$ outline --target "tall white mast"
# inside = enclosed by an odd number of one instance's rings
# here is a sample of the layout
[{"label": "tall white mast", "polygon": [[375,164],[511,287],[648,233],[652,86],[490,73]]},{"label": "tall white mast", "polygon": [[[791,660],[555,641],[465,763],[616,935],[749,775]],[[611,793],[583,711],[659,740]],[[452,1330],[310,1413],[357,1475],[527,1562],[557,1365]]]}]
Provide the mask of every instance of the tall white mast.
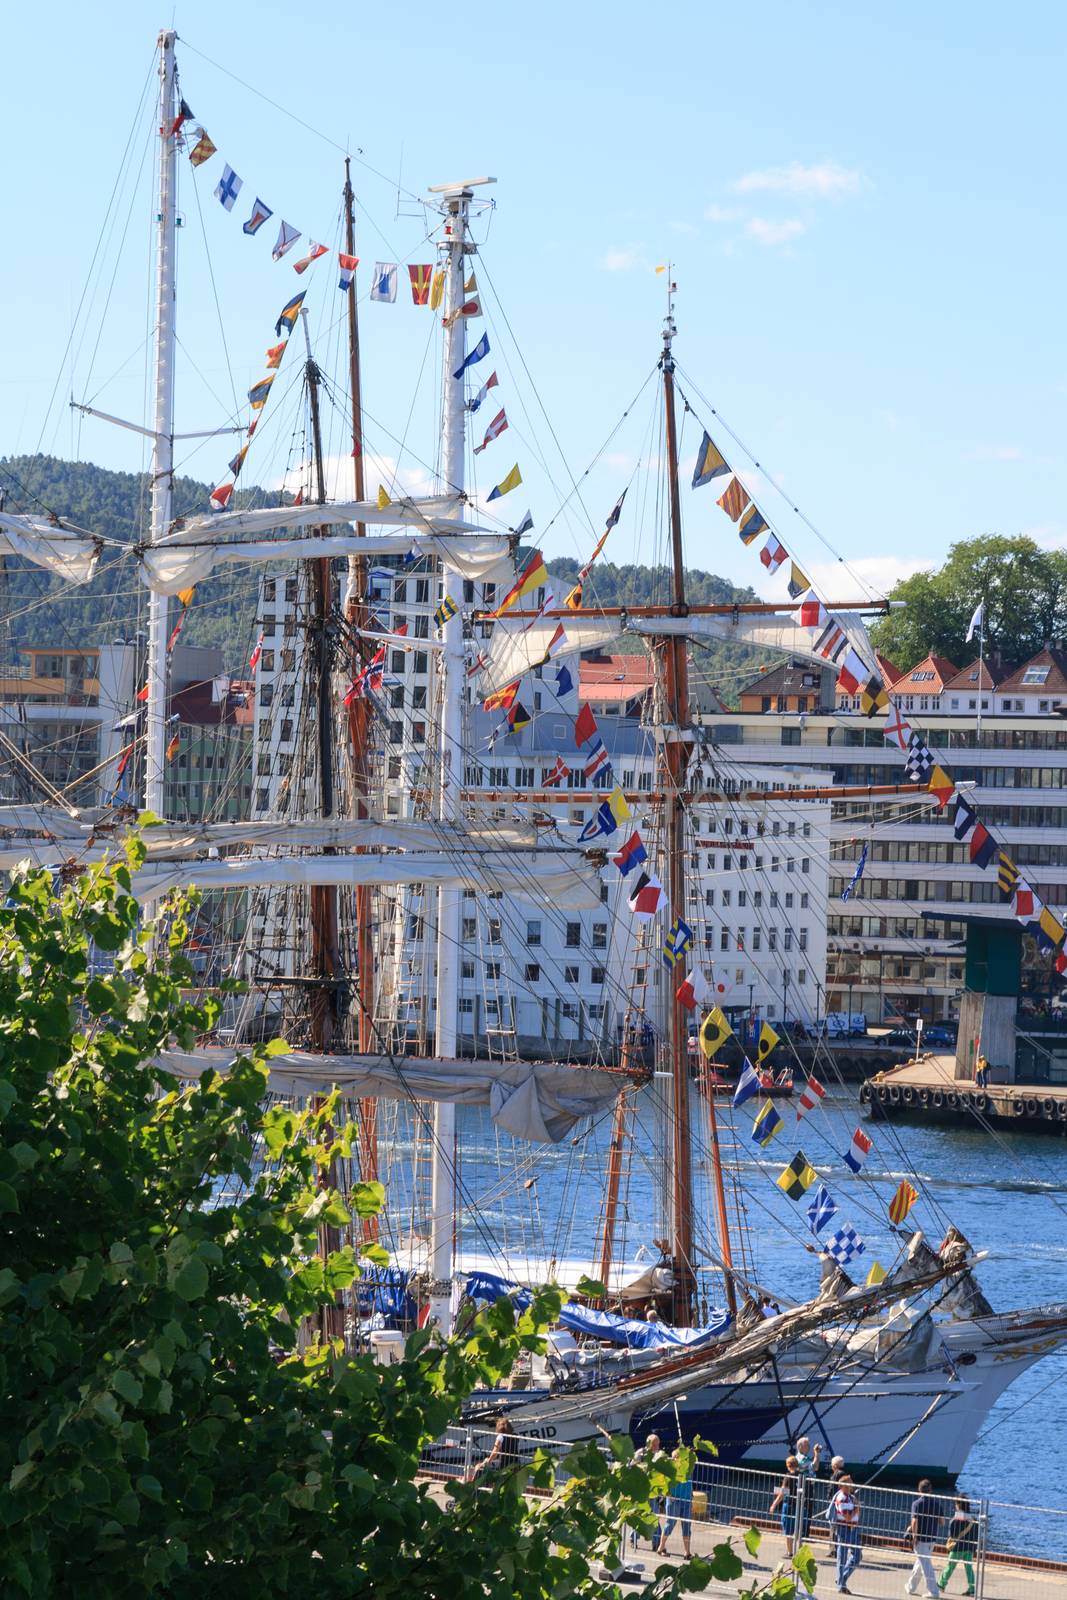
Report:
[{"label": "tall white mast", "polygon": [[[445,239],[442,248],[446,281],[441,454],[440,468],[445,493],[461,495],[465,482],[465,376],[454,377],[466,355],[466,318],[457,314],[463,305],[469,208],[474,184],[495,181],[482,178],[469,183],[444,185],[432,191],[444,195]],[[459,820],[462,777],[463,700],[465,680],[462,617],[458,607],[462,594],[460,574],[442,566],[443,590],[457,601],[457,613],[445,623],[438,667],[442,701],[436,814],[445,822]],[[436,1103],[434,1109],[431,1202],[431,1313],[443,1335],[451,1332],[451,1288],[454,1227],[455,1105]],[[455,1058],[458,1040],[458,980],[461,926],[461,895],[457,889],[438,890],[435,1047],[438,1058]]]},{"label": "tall white mast", "polygon": [[[160,63],[159,128],[160,147],[157,228],[157,278],[154,353],[155,399],[153,424],[152,485],[150,543],[157,543],[165,533],[172,516],[173,478],[176,210],[177,138],[170,132],[177,114],[176,95],[175,32],[165,31],[159,35]],[[162,815],[167,691],[168,598],[150,591],[149,603],[145,745],[145,807]]]}]

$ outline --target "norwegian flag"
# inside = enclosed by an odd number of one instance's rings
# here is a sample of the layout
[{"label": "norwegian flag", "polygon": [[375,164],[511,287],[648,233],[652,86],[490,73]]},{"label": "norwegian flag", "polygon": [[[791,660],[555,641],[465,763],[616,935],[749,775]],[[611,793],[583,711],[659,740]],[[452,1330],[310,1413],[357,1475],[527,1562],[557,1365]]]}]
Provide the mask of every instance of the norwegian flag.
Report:
[{"label": "norwegian flag", "polygon": [[568,775],[569,770],[561,755],[557,755],[556,761],[553,767],[544,777],[542,781],[542,787],[553,787],[562,782]]},{"label": "norwegian flag", "polygon": [[760,560],[770,573],[777,571],[787,557],[787,551],[774,534],[771,534],[760,553]]},{"label": "norwegian flag", "polygon": [[262,653],[264,641],[264,634],[262,631],[252,651],[249,663],[250,672],[254,675],[258,667]]},{"label": "norwegian flag", "polygon": [[823,1087],[813,1075],[807,1079],[805,1086],[800,1095],[798,1105],[797,1118],[798,1122],[806,1112],[813,1110],[824,1097],[826,1092]]}]

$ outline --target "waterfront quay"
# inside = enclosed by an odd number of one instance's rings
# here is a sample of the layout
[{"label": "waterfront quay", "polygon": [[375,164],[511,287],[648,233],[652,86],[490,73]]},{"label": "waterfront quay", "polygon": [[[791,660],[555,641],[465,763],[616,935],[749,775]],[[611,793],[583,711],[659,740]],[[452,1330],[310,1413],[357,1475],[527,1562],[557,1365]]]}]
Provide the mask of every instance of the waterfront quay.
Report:
[{"label": "waterfront quay", "polygon": [[859,1097],[875,1119],[921,1121],[947,1125],[985,1126],[990,1131],[1067,1134],[1067,1086],[1044,1083],[992,1083],[981,1089],[971,1080],[957,1078],[954,1056],[932,1055],[875,1074],[862,1084]]}]

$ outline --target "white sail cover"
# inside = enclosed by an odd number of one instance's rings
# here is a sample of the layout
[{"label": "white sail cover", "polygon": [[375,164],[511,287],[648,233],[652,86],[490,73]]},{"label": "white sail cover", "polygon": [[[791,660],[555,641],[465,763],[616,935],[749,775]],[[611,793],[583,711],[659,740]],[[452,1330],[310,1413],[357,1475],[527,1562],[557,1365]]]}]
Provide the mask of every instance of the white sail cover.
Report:
[{"label": "white sail cover", "polygon": [[0,555],[20,556],[72,584],[87,583],[93,576],[103,542],[66,528],[47,519],[0,512]]},{"label": "white sail cover", "polygon": [[[566,634],[566,650],[556,652],[556,657],[576,652],[607,649],[623,635],[653,638],[680,635],[697,640],[716,639],[775,649],[835,671],[837,667],[814,651],[816,633],[799,625],[797,613],[759,614],[740,612],[727,615],[693,614],[687,617],[630,618],[624,614],[604,616],[552,616],[532,621],[501,619],[494,624],[491,639],[483,648],[486,659],[479,682],[480,693],[486,696],[543,663],[549,643],[562,620]],[[833,614],[865,661],[874,668],[875,656],[860,613],[836,610]]]},{"label": "white sail cover", "polygon": [[549,901],[561,910],[597,909],[601,905],[599,876],[595,867],[578,852],[533,849],[522,853],[511,851],[442,854],[253,856],[177,864],[147,863],[132,874],[134,892],[141,898],[154,898],[175,888],[229,889],[298,887],[318,885],[345,887],[410,883],[499,892],[511,897],[538,902]]},{"label": "white sail cover", "polygon": [[[384,556],[413,554],[437,558],[465,579],[479,580],[494,572],[510,550],[507,536],[471,531],[421,532],[416,536],[410,532],[361,536],[352,533],[228,541],[213,533],[211,537],[170,539],[139,551],[145,584],[156,593],[172,595],[207,578],[218,564],[265,562],[272,563],[359,554],[371,561]],[[314,507],[316,526],[344,519],[322,516],[327,507]],[[461,523],[442,523],[433,525],[453,530],[467,526]]]},{"label": "white sail cover", "polygon": [[[319,1055],[303,1052],[292,1052],[271,1058],[269,1087],[275,1094],[300,1097],[326,1093],[334,1086],[353,1098],[420,1099],[467,1105],[487,1105],[496,1127],[522,1140],[558,1144],[585,1117],[599,1115],[610,1107],[629,1077],[599,1068],[550,1063],[474,1061],[379,1055]],[[158,1058],[161,1066],[178,1076],[192,1080],[209,1068],[224,1072],[234,1058],[234,1051],[218,1047],[203,1047],[192,1052],[168,1051]]]},{"label": "white sail cover", "polygon": [[418,498],[398,498],[381,507],[375,502],[362,501],[330,502],[228,511],[178,519],[172,522],[165,543],[174,540],[197,542],[204,538],[212,541],[228,537],[255,537],[267,532],[358,522],[368,525],[411,526],[427,532],[481,531],[478,525],[457,520],[468,502],[457,494]]}]

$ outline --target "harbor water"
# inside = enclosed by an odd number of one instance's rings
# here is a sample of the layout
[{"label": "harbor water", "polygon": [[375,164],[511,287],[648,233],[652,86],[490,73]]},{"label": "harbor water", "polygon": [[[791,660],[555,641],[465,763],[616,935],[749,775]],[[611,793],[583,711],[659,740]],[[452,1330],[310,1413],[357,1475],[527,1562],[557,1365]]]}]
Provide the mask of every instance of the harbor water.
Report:
[{"label": "harbor water", "polygon": [[[748,1272],[771,1291],[802,1301],[816,1292],[819,1271],[806,1211],[815,1187],[796,1203],[779,1191],[773,1179],[801,1149],[839,1207],[824,1235],[851,1222],[867,1246],[848,1270],[861,1283],[873,1260],[889,1268],[900,1248],[888,1225],[887,1206],[902,1177],[920,1191],[906,1228],[921,1227],[936,1248],[951,1221],[985,1257],[976,1274],[995,1311],[1032,1307],[1067,1298],[1067,1140],[1040,1136],[1006,1136],[968,1130],[863,1122],[855,1086],[831,1088],[819,1111],[797,1123],[796,1099],[779,1102],[784,1127],[765,1151],[750,1140],[754,1101],[733,1113],[728,1100],[717,1103],[730,1206],[744,1215],[738,1234]],[[499,1270],[518,1275],[544,1258],[595,1263],[593,1245],[601,1215],[610,1124],[607,1119],[572,1142],[534,1152],[497,1133],[485,1112],[461,1107],[458,1128],[459,1249],[496,1258]],[[959,1486],[977,1498],[1054,1507],[1062,1502],[1062,1443],[1067,1437],[1067,1352],[1061,1349],[1036,1363],[999,1398],[970,1456]],[[651,1265],[658,1256],[652,1240],[663,1236],[663,1128],[654,1089],[639,1096],[621,1201],[618,1258]],[[706,1106],[695,1090],[692,1097],[698,1247],[715,1241]],[[861,1176],[853,1175],[841,1159],[857,1126],[866,1129],[874,1144]],[[1046,1550],[1045,1554],[1067,1559],[1067,1550]]]}]

